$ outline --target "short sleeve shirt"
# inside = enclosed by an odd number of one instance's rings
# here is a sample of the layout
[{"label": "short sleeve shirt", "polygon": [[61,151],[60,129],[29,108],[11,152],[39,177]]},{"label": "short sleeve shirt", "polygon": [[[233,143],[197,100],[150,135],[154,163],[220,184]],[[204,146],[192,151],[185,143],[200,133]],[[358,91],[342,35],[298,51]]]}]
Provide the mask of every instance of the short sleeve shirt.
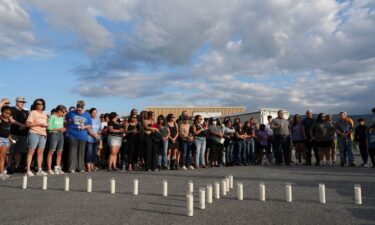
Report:
[{"label": "short sleeve shirt", "polygon": [[281,119],[277,118],[272,120],[271,124],[278,126],[282,125],[280,126],[282,127],[275,129],[273,129],[274,133],[274,135],[288,135],[290,134],[289,129],[289,124],[288,120],[284,119]]},{"label": "short sleeve shirt", "polygon": [[67,113],[65,118],[68,123],[67,136],[70,137],[74,138],[78,140],[87,141],[88,139],[88,133],[87,129],[85,129],[81,130],[77,127],[82,126],[92,125],[92,119],[89,113],[87,112],[82,113],[84,114],[80,114],[75,110]]},{"label": "short sleeve shirt", "polygon": [[[46,113],[44,111],[40,112],[36,110],[32,110],[34,111],[31,111],[28,117],[27,122],[29,122],[33,124],[40,123],[47,124],[48,122],[48,117]],[[36,127],[31,127],[29,130],[30,133],[38,134],[39,135],[45,136],[47,135],[46,128],[41,126],[34,126]]]}]

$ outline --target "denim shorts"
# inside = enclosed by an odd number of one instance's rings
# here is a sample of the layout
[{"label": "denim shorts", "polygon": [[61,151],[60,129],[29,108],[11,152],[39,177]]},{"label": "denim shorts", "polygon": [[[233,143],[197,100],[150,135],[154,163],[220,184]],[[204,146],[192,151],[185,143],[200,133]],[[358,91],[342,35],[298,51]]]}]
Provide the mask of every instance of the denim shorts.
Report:
[{"label": "denim shorts", "polygon": [[122,143],[122,137],[115,136],[111,135],[108,135],[107,141],[109,146],[112,147],[121,147]]},{"label": "denim shorts", "polygon": [[9,147],[9,142],[8,138],[0,137],[0,147],[5,146]]},{"label": "denim shorts", "polygon": [[28,138],[28,143],[29,149],[43,149],[45,148],[46,140],[46,136],[41,135],[33,133],[29,133]]},{"label": "denim shorts", "polygon": [[49,151],[63,151],[64,139],[63,133],[59,132],[52,132],[48,134],[49,146]]}]

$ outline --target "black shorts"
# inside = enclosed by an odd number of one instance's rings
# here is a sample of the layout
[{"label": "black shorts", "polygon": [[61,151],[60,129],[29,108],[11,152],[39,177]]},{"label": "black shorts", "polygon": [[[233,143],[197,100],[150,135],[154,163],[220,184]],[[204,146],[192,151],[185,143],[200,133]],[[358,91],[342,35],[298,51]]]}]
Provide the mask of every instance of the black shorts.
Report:
[{"label": "black shorts", "polygon": [[332,141],[317,141],[316,144],[317,147],[320,148],[331,148],[332,146]]}]

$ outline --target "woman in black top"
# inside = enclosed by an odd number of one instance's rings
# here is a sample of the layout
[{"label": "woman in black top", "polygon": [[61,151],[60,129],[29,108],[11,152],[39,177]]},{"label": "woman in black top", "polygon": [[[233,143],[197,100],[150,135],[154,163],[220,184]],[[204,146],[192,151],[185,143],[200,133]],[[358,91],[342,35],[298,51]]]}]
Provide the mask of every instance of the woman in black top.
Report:
[{"label": "woman in black top", "polygon": [[170,136],[169,134],[168,151],[168,157],[169,159],[171,154],[172,156],[171,161],[170,166],[171,164],[171,169],[179,169],[179,163],[180,153],[178,149],[179,144],[178,141],[179,132],[178,131],[178,126],[176,122],[175,123],[175,118],[173,114],[168,114],[167,117],[167,125],[169,128]]},{"label": "woman in black top", "polygon": [[1,179],[5,179],[9,177],[9,175],[5,174],[4,173],[4,169],[6,154],[8,150],[9,144],[10,133],[11,123],[11,108],[8,106],[4,106],[1,108],[0,125],[0,177]]},{"label": "woman in black top", "polygon": [[125,128],[124,124],[120,122],[117,113],[113,112],[109,115],[110,120],[108,123],[108,143],[110,150],[110,154],[108,162],[108,170],[110,171],[115,170],[113,171],[118,171],[117,164],[117,156],[121,147],[122,143],[122,138],[124,134],[125,130]]},{"label": "woman in black top", "polygon": [[132,171],[133,169],[134,164],[137,162],[138,158],[138,148],[135,147],[140,145],[139,144],[139,136],[141,129],[141,128],[137,120],[137,115],[131,115],[131,117],[129,117],[129,120],[126,129],[125,127],[126,132],[127,144],[128,148],[127,149],[128,167],[128,171]]},{"label": "woman in black top", "polygon": [[155,122],[155,116],[154,112],[150,111],[147,113],[147,117],[148,118],[143,121],[144,134],[144,150],[145,170],[148,171],[155,171],[157,168],[157,155],[158,147],[157,145],[153,143],[153,133],[158,132],[159,132]]}]

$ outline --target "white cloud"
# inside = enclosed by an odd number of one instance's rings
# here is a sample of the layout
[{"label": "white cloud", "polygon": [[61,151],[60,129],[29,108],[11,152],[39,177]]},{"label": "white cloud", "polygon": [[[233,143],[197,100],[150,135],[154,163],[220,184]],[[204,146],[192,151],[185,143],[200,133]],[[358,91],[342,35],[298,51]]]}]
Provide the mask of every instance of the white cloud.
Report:
[{"label": "white cloud", "polygon": [[18,1],[14,0],[4,0],[0,2],[0,58],[17,58],[26,56],[39,57],[44,57],[52,55],[52,51],[46,48],[42,47],[41,43],[37,39],[31,30],[31,23],[29,15],[25,10],[23,6]]},{"label": "white cloud", "polygon": [[[174,0],[154,1],[111,0],[105,1],[97,0],[65,1],[29,0],[30,4],[43,12],[45,20],[58,29],[64,29],[74,33],[77,38],[74,46],[85,50],[92,59],[91,63],[75,68],[80,84],[74,91],[87,96],[123,96],[133,98],[148,97],[160,103],[185,105],[192,104],[246,105],[250,109],[265,107],[277,107],[286,108],[293,112],[311,108],[321,111],[335,112],[344,109],[350,112],[366,112],[372,99],[370,88],[375,84],[375,0],[338,2],[334,0],[284,0],[280,1],[236,0],[178,1]],[[26,12],[21,10],[19,16],[6,20],[0,18],[1,24],[12,24],[21,28],[26,32],[23,38],[27,40],[36,39],[28,30],[31,23]],[[119,25],[130,25],[131,29],[120,33],[112,32],[110,27],[104,21]]]}]

